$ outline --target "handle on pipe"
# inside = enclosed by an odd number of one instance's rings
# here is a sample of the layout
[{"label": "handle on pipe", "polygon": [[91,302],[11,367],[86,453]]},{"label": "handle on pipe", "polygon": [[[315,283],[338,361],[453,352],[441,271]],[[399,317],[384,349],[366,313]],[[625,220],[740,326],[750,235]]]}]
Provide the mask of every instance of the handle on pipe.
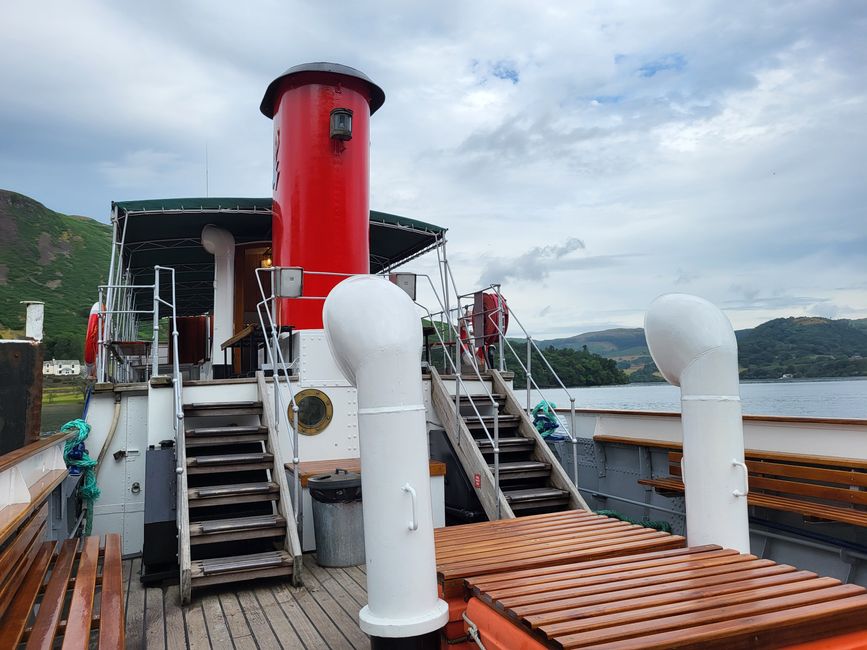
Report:
[{"label": "handle on pipe", "polygon": [[748,469],[745,463],[739,461],[733,458],[732,462],[732,466],[739,467],[742,471],[743,475],[744,487],[744,491],[738,490],[733,490],[733,495],[737,497],[745,497],[749,494],[748,475]]},{"label": "handle on pipe", "polygon": [[408,526],[409,530],[414,532],[418,530],[418,520],[416,514],[416,503],[417,497],[415,489],[407,482],[402,488],[403,491],[409,493],[411,498],[412,516]]}]

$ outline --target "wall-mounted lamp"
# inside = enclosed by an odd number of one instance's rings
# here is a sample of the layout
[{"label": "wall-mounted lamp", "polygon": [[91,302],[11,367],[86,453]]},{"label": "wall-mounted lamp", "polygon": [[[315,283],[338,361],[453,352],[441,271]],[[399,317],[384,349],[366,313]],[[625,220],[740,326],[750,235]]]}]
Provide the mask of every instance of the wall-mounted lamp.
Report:
[{"label": "wall-mounted lamp", "polygon": [[260,265],[264,268],[268,268],[272,267],[273,262],[272,261],[272,248],[267,248],[264,253],[260,261]]},{"label": "wall-mounted lamp", "polygon": [[330,138],[345,141],[352,139],[352,110],[344,108],[334,108],[330,114]]}]

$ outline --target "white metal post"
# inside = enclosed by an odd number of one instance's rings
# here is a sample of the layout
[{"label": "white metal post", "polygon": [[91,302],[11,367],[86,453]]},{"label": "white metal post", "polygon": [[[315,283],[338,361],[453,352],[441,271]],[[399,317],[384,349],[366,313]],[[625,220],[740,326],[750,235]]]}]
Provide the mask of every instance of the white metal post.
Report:
[{"label": "white metal post", "polygon": [[526,378],[526,405],[527,413],[531,414],[531,385],[532,381],[531,366],[531,355],[532,345],[530,336],[528,333],[526,344],[527,349]]},{"label": "white metal post", "polygon": [[153,311],[153,330],[152,353],[152,366],[151,377],[158,375],[159,369],[159,308],[160,286],[160,277],[158,268],[154,266],[154,288]]}]

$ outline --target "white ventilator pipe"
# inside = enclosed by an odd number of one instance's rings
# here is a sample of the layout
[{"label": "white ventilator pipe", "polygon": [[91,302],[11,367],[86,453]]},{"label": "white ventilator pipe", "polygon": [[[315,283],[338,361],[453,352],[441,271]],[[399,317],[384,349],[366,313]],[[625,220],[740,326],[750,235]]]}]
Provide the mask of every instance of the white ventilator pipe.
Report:
[{"label": "white ventilator pipe", "polygon": [[681,389],[683,440],[683,476],[685,490],[688,543],[692,545],[716,544],[746,553],[750,551],[747,502],[748,482],[744,454],[742,414],[740,401],[737,344],[733,329],[727,317],[713,304],[701,298],[685,294],[667,294],[656,299],[648,309],[645,319],[645,333],[651,356],[665,379]]},{"label": "white ventilator pipe", "polygon": [[360,628],[373,637],[399,638],[423,636],[440,628],[447,622],[448,605],[437,596],[434,538],[428,460],[428,446],[420,364],[422,345],[421,321],[409,296],[388,280],[372,276],[357,276],[344,280],[333,289],[324,303],[323,320],[328,344],[337,363],[350,383],[357,388],[368,603],[360,612]]},{"label": "white ventilator pipe", "polygon": [[212,365],[224,365],[224,357],[220,345],[234,335],[234,271],[235,241],[233,236],[230,232],[212,225],[206,225],[202,231],[201,237],[202,243],[207,252],[214,255],[215,268],[214,279],[214,307],[213,330],[211,360]]}]

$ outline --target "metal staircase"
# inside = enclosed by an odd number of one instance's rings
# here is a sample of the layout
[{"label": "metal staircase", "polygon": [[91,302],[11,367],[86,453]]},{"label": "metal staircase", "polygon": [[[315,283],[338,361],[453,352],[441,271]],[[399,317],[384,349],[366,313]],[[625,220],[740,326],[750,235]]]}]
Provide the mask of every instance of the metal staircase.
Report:
[{"label": "metal staircase", "polygon": [[[470,477],[483,508],[490,519],[505,518],[587,507],[585,503],[517,400],[501,373],[495,370],[462,379],[453,375],[441,376],[431,367],[432,398],[435,410],[466,473]],[[461,395],[461,386],[466,390],[473,382],[482,384],[482,390]],[[459,417],[455,418],[457,404]]]},{"label": "metal staircase", "polygon": [[267,577],[294,575],[300,552],[292,507],[284,472],[274,448],[274,433],[264,421],[262,401],[238,402],[191,403],[183,405],[185,459],[187,480],[186,498],[188,518],[186,525],[190,551],[189,581],[191,590],[203,586]]}]

